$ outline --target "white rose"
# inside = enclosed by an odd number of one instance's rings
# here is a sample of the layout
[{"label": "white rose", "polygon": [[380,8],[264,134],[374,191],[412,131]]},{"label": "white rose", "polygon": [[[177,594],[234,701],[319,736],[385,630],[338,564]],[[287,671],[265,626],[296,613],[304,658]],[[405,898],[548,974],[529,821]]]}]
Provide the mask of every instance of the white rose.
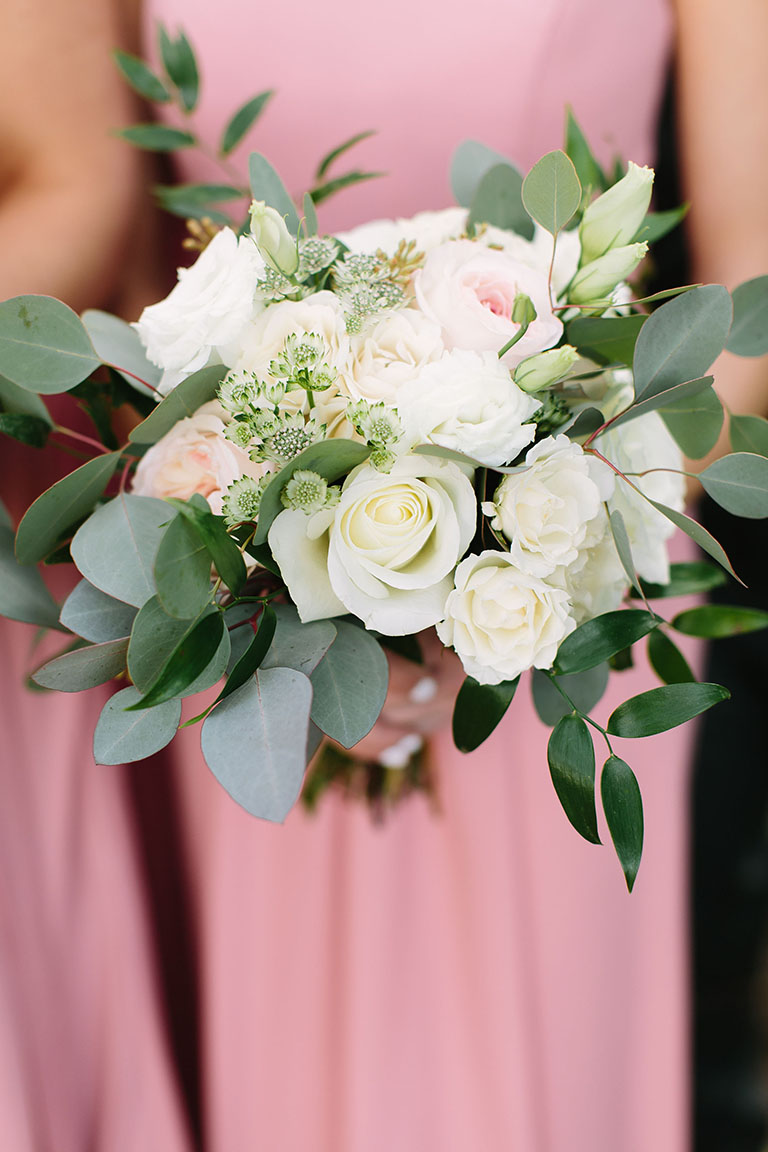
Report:
[{"label": "white rose", "polygon": [[454,648],[459,656],[466,672],[480,683],[493,684],[512,679],[532,667],[549,668],[553,663],[559,644],[576,626],[569,613],[570,602],[566,592],[518,569],[509,553],[487,551],[468,557],[459,564],[455,577],[455,588],[447,598],[445,618],[436,628],[443,643]]},{"label": "white rose", "polygon": [[504,356],[504,362],[512,369],[524,359],[556,344],[562,335],[563,323],[552,313],[546,274],[520,262],[505,252],[488,248],[469,239],[447,242],[429,253],[424,264],[414,275],[413,282],[417,301],[422,311],[440,324],[446,347],[498,353],[520,328],[511,319],[515,299],[520,294],[527,295],[533,302],[537,315],[525,334]]},{"label": "white rose", "polygon": [[[548,277],[553,251],[553,236],[536,224],[533,238],[528,240],[516,233],[490,226],[479,237],[478,242],[487,246],[499,247],[517,261],[539,271],[543,276]],[[574,230],[558,232],[552,276],[552,290],[556,298],[560,296],[577,271],[581,257],[581,246],[578,232]]]},{"label": "white rose", "polygon": [[389,255],[394,253],[401,241],[414,241],[419,251],[426,252],[450,239],[460,236],[466,228],[467,211],[459,206],[442,210],[421,212],[412,217],[393,220],[383,219],[370,222],[337,236],[354,253],[371,253],[380,249]]},{"label": "white rose", "polygon": [[353,398],[395,405],[399,389],[425,365],[439,358],[444,350],[439,326],[416,309],[407,308],[389,312],[360,335],[352,338],[352,360],[347,390]]},{"label": "white rose", "polygon": [[204,406],[190,417],[180,420],[172,429],[147,451],[138,464],[131,489],[137,495],[187,500],[195,492],[205,497],[214,513],[221,514],[223,498],[229,485],[242,476],[261,477],[265,466],[251,462],[248,455],[224,437],[225,423],[221,416],[224,412],[216,402]]},{"label": "white rose", "polygon": [[[589,546],[592,521],[601,513],[603,503],[613,492],[613,475],[605,465],[584,453],[580,445],[571,442],[565,434],[543,439],[527,453],[524,467],[504,476],[492,501],[482,504],[483,513],[494,517],[492,527],[503,532],[510,541],[510,553],[515,563],[524,571],[543,577],[553,572],[557,567],[575,562],[582,547]],[[596,540],[602,532],[593,530],[592,535]]]},{"label": "white rose", "polygon": [[435,624],[443,615],[455,565],[468,546],[475,532],[476,504],[472,484],[455,464],[433,458],[406,456],[398,458],[389,474],[381,474],[365,463],[352,471],[346,481],[327,536],[322,536],[328,522],[320,512],[317,517],[280,513],[269,531],[269,544],[303,620],[318,618],[314,605],[317,597],[326,606],[336,597],[341,609],[356,615],[369,627],[388,635],[412,634]]},{"label": "white rose", "polygon": [[[596,446],[623,474],[642,473],[650,469],[662,469],[645,475],[630,475],[631,482],[650,498],[682,513],[685,502],[685,478],[680,474],[683,464],[681,451],[658,413],[650,412],[615,428],[611,428],[598,439]],[[666,542],[675,532],[675,526],[625,481],[618,477],[609,507],[622,513],[630,544],[634,564],[640,576],[651,582],[663,584],[669,581],[669,560]],[[624,392],[622,404],[616,404],[616,410],[625,407],[631,396]],[[612,415],[610,406],[606,414]]]},{"label": "white rose", "polygon": [[403,385],[397,397],[397,408],[404,425],[406,442],[413,444],[429,442],[458,451],[486,466],[495,467],[513,460],[535,437],[535,425],[527,422],[540,406],[540,402],[527,394],[512,381],[509,371],[493,352],[479,353],[458,350],[445,353],[441,359],[425,366],[408,384]]},{"label": "white rose", "polygon": [[590,524],[590,539],[580,551],[577,559],[565,567],[560,568],[547,578],[548,583],[562,588],[567,592],[572,604],[571,614],[577,624],[595,616],[618,609],[627,591],[628,580],[618,554],[605,510],[601,510],[600,515]]},{"label": "white rose", "polygon": [[244,237],[239,240],[231,229],[225,228],[217,234],[191,267],[178,270],[178,283],[165,300],[145,308],[135,327],[151,361],[166,371],[159,390],[166,394],[182,380],[211,361],[229,363],[230,348],[235,345],[259,306],[255,301],[256,283],[265,274],[264,262],[252,240]]}]

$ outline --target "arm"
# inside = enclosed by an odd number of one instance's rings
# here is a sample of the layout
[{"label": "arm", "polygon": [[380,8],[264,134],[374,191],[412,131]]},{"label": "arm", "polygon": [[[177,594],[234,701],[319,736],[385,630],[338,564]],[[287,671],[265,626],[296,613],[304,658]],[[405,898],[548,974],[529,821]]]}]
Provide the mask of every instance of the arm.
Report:
[{"label": "arm", "polygon": [[[722,283],[731,289],[740,282],[768,272],[768,39],[768,4],[763,0],[736,0],[728,6],[717,0],[676,0],[678,31],[678,97],[683,185],[691,204],[688,225],[696,280]],[[750,412],[768,415],[768,371],[764,359],[743,359],[724,353],[715,366],[716,387],[726,405],[735,413]],[[722,435],[717,452],[729,450],[726,435]]]},{"label": "arm", "polygon": [[126,39],[112,0],[5,0],[5,33],[0,43],[0,298],[31,291],[59,296],[76,309],[107,301],[126,276],[126,254],[134,249],[141,178],[141,157],[111,133],[136,116],[131,97],[118,75],[110,52]]}]

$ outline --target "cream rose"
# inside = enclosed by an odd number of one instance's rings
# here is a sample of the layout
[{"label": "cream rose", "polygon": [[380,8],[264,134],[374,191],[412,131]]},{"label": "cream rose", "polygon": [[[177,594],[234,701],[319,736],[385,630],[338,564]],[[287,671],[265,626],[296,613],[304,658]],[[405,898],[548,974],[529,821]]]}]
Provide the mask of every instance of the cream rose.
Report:
[{"label": "cream rose", "polygon": [[514,459],[535,437],[535,425],[527,422],[540,406],[540,402],[525,393],[512,380],[508,369],[491,351],[482,354],[458,350],[444,354],[441,359],[422,368],[412,380],[401,388],[397,398],[397,408],[404,425],[406,443],[433,443],[465,454],[482,465],[493,467],[505,464]]},{"label": "cream rose", "polygon": [[217,234],[191,267],[178,270],[178,283],[165,300],[145,308],[135,327],[151,361],[165,371],[159,390],[166,394],[182,380],[211,361],[229,363],[232,350],[260,306],[254,302],[257,282],[264,274],[264,262],[252,240],[244,237],[239,240],[231,229],[226,228]]},{"label": "cream rose", "polygon": [[419,251],[427,252],[449,239],[458,237],[465,231],[467,214],[466,208],[451,207],[446,209],[419,213],[412,217],[393,220],[383,219],[369,222],[347,232],[339,234],[338,239],[353,252],[360,253],[374,252],[379,249],[391,255],[402,241],[414,241]]},{"label": "cream rose", "polygon": [[[475,531],[476,505],[472,484],[458,466],[432,457],[405,456],[398,458],[389,474],[381,474],[366,463],[353,470],[347,479],[331,521],[326,511],[309,518],[300,513],[280,513],[269,531],[269,543],[303,621],[346,611],[358,616],[368,627],[389,635],[408,635],[433,625],[443,616],[446,597],[452,588],[454,567],[468,546]],[[316,601],[324,606],[322,612],[315,611]],[[337,602],[335,613],[327,608]]]},{"label": "cream rose", "polygon": [[405,308],[389,313],[358,336],[352,338],[352,360],[348,383],[348,391],[352,397],[373,402],[381,401],[388,405],[396,405],[399,390],[427,364],[437,360],[444,352],[440,326],[415,309]]},{"label": "cream rose", "polygon": [[567,592],[519,570],[509,553],[486,551],[478,555],[470,555],[458,565],[455,577],[455,587],[446,600],[445,619],[436,626],[438,635],[445,645],[455,649],[467,673],[480,683],[493,684],[512,679],[532,667],[549,668],[553,663],[559,644],[576,626],[570,614],[570,602]]},{"label": "cream rose", "polygon": [[428,254],[423,267],[417,270],[413,279],[417,302],[423,312],[440,324],[446,347],[498,353],[520,328],[511,318],[516,296],[526,294],[533,302],[537,315],[525,334],[504,356],[504,363],[512,369],[524,359],[556,344],[562,335],[563,325],[553,312],[550,303],[546,274],[515,259],[506,252],[488,248],[468,239],[447,242]]},{"label": "cream rose", "polygon": [[607,466],[585,454],[580,446],[563,435],[543,439],[526,454],[525,465],[503,477],[492,502],[482,504],[483,513],[493,517],[492,527],[503,532],[510,542],[510,553],[514,561],[522,570],[541,577],[551,574],[557,567],[575,562],[581,549],[600,536],[602,529],[590,533],[590,526],[603,510],[602,505],[614,491],[613,476]]},{"label": "cream rose", "polygon": [[223,498],[229,485],[245,474],[257,478],[263,474],[265,466],[252,463],[246,453],[224,437],[225,421],[221,418],[223,410],[214,402],[199,409],[193,416],[181,420],[147,452],[138,463],[131,490],[138,495],[165,498],[172,497],[185,500],[196,492],[205,497],[214,513],[221,514]]},{"label": "cream rose", "polygon": [[[679,471],[683,466],[681,451],[658,413],[651,412],[605,432],[596,443],[600,451],[648,497],[682,512],[685,504],[685,479]],[[609,506],[622,512],[630,544],[633,560],[639,575],[648,581],[663,584],[669,581],[669,556],[666,542],[676,530],[673,524],[626,481],[618,478]],[[614,403],[607,406],[606,416],[625,407],[632,395],[626,389]]]}]

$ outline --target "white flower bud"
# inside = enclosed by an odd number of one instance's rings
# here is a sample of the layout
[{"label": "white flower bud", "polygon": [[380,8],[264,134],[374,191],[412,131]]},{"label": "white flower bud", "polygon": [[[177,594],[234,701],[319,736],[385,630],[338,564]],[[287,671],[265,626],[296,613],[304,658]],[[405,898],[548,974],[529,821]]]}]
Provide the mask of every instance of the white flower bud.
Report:
[{"label": "white flower bud", "polygon": [[630,161],[626,175],[587,207],[580,228],[580,236],[582,248],[582,262],[586,264],[605,254],[609,249],[626,246],[633,240],[648,210],[654,177],[654,169],[638,166]]},{"label": "white flower bud", "polygon": [[514,382],[525,392],[533,393],[552,385],[566,376],[577,359],[579,355],[575,347],[564,345],[558,348],[545,351],[524,360],[516,369],[513,375]]},{"label": "white flower bud", "polygon": [[287,275],[291,275],[297,270],[299,259],[297,240],[290,233],[282,216],[273,208],[262,201],[253,201],[250,210],[250,231],[253,239],[268,265]]},{"label": "white flower bud", "polygon": [[644,241],[612,249],[580,269],[576,274],[571,284],[568,294],[568,302],[576,304],[586,304],[610,294],[615,287],[630,276],[647,252],[649,246]]}]

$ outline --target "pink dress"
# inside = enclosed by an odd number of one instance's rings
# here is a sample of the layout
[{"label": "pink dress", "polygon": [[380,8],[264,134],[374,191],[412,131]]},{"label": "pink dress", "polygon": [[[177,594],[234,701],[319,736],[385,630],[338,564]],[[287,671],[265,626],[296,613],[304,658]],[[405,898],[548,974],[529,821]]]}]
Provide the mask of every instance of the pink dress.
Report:
[{"label": "pink dress", "polygon": [[[446,733],[436,741],[441,814],[417,798],[378,828],[360,808],[337,797],[326,798],[315,818],[296,810],[282,828],[256,823],[224,794],[205,768],[190,730],[174,746],[185,805],[202,946],[205,1118],[214,1152],[283,1152],[508,1152],[681,1152],[686,1143],[684,797],[689,731],[622,749],[640,776],[647,807],[647,850],[635,892],[629,898],[611,849],[588,846],[567,824],[548,777],[545,730],[536,719],[525,686],[496,736],[471,758],[458,754]],[[205,93],[196,126],[210,141],[236,104],[267,86],[279,92],[247,144],[269,156],[294,192],[309,185],[313,161],[359,130],[375,126],[379,134],[360,147],[353,162],[390,174],[333,200],[320,221],[329,230],[448,204],[448,158],[462,138],[477,137],[526,165],[561,142],[565,103],[569,101],[605,161],[619,151],[641,163],[648,160],[670,32],[663,0],[644,4],[642,19],[626,0],[480,0],[469,8],[406,0],[372,8],[347,0],[276,11],[230,1],[154,0],[152,16],[184,27],[203,55]],[[622,678],[622,697],[652,685],[646,669]],[[213,171],[190,162],[184,176],[200,179]]]},{"label": "pink dress", "polygon": [[[359,808],[331,796],[312,819],[297,810],[281,829],[255,821],[230,801],[203,764],[194,730],[173,745],[175,782],[181,798],[200,952],[204,1148],[220,1152],[682,1152],[687,1138],[684,821],[688,731],[620,749],[639,774],[647,807],[646,854],[632,898],[610,853],[581,842],[559,809],[546,769],[545,735],[522,688],[503,726],[476,755],[461,757],[446,734],[437,741],[442,812],[436,816],[417,798],[380,828]],[[347,0],[279,9],[222,0],[156,0],[150,15],[185,28],[203,57],[205,94],[198,125],[209,140],[236,103],[269,86],[280,92],[249,142],[272,158],[293,190],[307,185],[313,161],[354,132],[376,126],[380,135],[360,146],[354,163],[392,173],[332,201],[321,222],[329,229],[447,204],[449,154],[464,137],[480,138],[525,165],[561,142],[564,103],[570,102],[605,160],[618,150],[642,163],[650,158],[652,130],[670,32],[664,0],[648,0],[641,14],[625,0],[478,0],[469,10],[401,0],[373,9]],[[16,1152],[123,1152],[192,1150],[161,1025],[141,873],[126,803],[126,776],[90,762],[90,734],[101,699],[11,694],[28,659],[29,632],[1,621],[8,691],[1,696],[5,799],[0,814],[0,1146]],[[623,696],[650,685],[642,669],[622,678]]]}]

